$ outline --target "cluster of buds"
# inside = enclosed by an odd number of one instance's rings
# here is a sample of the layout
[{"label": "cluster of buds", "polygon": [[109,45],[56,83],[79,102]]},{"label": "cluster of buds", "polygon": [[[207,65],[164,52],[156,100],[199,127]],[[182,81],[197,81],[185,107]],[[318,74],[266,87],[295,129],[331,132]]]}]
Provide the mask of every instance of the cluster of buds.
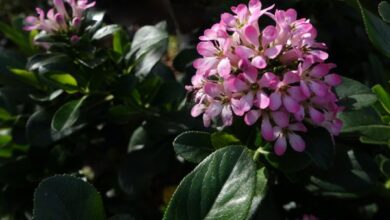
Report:
[{"label": "cluster of buds", "polygon": [[[241,4],[236,7],[232,7],[233,14],[227,13],[222,14],[221,21],[205,31],[197,47],[198,53],[203,57],[196,60],[193,64],[197,71],[192,80],[192,85],[185,88],[194,94],[195,103],[191,113],[194,118],[203,114],[203,120],[206,127],[210,126],[211,122],[220,122],[225,126],[231,126],[235,117],[241,117],[249,127],[257,123],[260,127],[262,137],[269,142],[274,142],[274,153],[282,156],[286,151],[288,143],[296,152],[303,152],[306,146],[301,134],[307,132],[307,124],[324,127],[333,135],[338,135],[343,124],[336,116],[342,110],[337,104],[338,98],[331,89],[341,83],[341,76],[330,72],[336,65],[324,62],[328,59],[325,44],[316,42],[317,31],[308,19],[297,19],[297,13],[294,9],[280,10],[271,13],[273,6],[263,9],[260,0],[251,0],[248,5]],[[269,19],[276,24],[259,29],[259,19]]]},{"label": "cluster of buds", "polygon": [[[82,20],[84,11],[90,8],[95,6],[95,2],[88,3],[88,0],[53,0],[54,9],[53,7],[46,13],[40,8],[36,8],[38,16],[30,16],[26,17],[24,29],[28,31],[36,30],[43,31],[49,33],[68,32],[72,30],[77,30]],[[78,41],[78,35],[72,36],[72,41]],[[68,12],[68,5],[71,10],[71,16]],[[67,5],[63,2],[66,1]]]}]

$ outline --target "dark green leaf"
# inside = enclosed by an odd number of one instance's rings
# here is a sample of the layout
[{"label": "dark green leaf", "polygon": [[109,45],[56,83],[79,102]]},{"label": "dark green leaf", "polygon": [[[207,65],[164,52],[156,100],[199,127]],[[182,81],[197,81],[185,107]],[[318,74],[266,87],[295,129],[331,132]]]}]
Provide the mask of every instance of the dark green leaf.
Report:
[{"label": "dark green leaf", "polygon": [[390,26],[380,19],[380,18],[369,11],[362,6],[359,0],[357,0],[360,10],[365,26],[369,39],[370,39],[374,46],[386,56],[390,58]]},{"label": "dark green leaf", "polygon": [[265,175],[265,168],[262,168],[256,171],[256,181],[255,192],[251,206],[250,212],[247,219],[251,219],[251,218],[256,212],[259,206],[263,201],[265,197],[267,189],[267,179]]},{"label": "dark green leaf", "polygon": [[311,128],[308,133],[305,134],[304,137],[306,143],[306,147],[305,152],[317,166],[323,169],[328,169],[333,164],[335,155],[335,150],[333,141],[331,136],[327,130],[323,128]]},{"label": "dark green leaf", "polygon": [[107,36],[111,35],[120,30],[120,26],[119,26],[115,24],[111,24],[113,25],[108,25],[101,28],[93,35],[92,39],[95,40],[99,40]]},{"label": "dark green leaf", "polygon": [[378,6],[378,10],[380,15],[385,22],[390,23],[390,3],[389,3],[386,1],[382,1]]},{"label": "dark green leaf", "polygon": [[296,152],[289,147],[288,148],[286,152],[283,156],[278,156],[272,152],[269,152],[271,153],[265,155],[267,160],[271,165],[279,170],[287,173],[300,171],[310,165],[311,161],[311,158],[306,153],[302,153]]},{"label": "dark green leaf", "polygon": [[186,160],[195,163],[199,163],[210,154],[213,152],[214,148],[212,147],[211,138],[210,134],[206,132],[193,131],[189,131],[181,134],[174,140],[173,144],[175,151],[177,155],[182,157]]},{"label": "dark green leaf", "polygon": [[225,132],[215,132],[211,134],[211,142],[213,147],[217,149],[227,146],[231,145],[235,145],[240,144],[240,140],[233,135]]},{"label": "dark green leaf", "polygon": [[158,24],[155,26],[145,26],[137,31],[132,42],[131,49],[130,53],[126,57],[127,61],[133,56],[137,62],[136,71],[137,76],[144,76],[148,74],[155,65],[160,59],[167,49],[168,43],[168,34],[166,30],[161,28],[162,24]]},{"label": "dark green leaf", "polygon": [[378,96],[379,101],[384,109],[390,114],[390,94],[386,92],[386,90],[380,85],[375,85],[372,89],[374,93]]},{"label": "dark green leaf", "polygon": [[65,104],[56,111],[51,122],[51,127],[56,131],[63,131],[70,128],[78,121],[80,114],[80,110],[87,96],[85,96],[80,99],[71,101]]},{"label": "dark green leaf", "polygon": [[369,106],[376,102],[377,98],[376,98],[375,94],[373,94],[369,88],[357,81],[344,77],[343,78],[343,83],[335,88],[336,93],[340,99],[340,103],[345,106],[349,109],[357,110],[361,108]]},{"label": "dark green leaf", "polygon": [[166,211],[163,219],[168,220],[179,220],[186,219],[190,220],[203,219],[243,220],[248,218],[252,202],[255,194],[256,172],[254,163],[246,148],[238,146],[231,146],[219,150],[208,157],[201,163],[188,175],[182,181],[174,194],[172,199]]},{"label": "dark green leaf", "polygon": [[36,190],[34,197],[34,219],[39,220],[68,220],[72,219],[85,220],[102,220],[106,219],[102,200],[99,194],[93,186],[75,177],[63,175],[65,176],[56,176],[48,178],[42,181]]},{"label": "dark green leaf", "polygon": [[125,214],[121,215],[116,215],[108,219],[111,220],[135,220],[135,218],[130,215],[126,215]]},{"label": "dark green leaf", "polygon": [[341,112],[338,116],[339,119],[343,121],[343,125],[342,132],[344,133],[349,132],[353,132],[359,129],[358,128],[358,127],[376,124],[381,124],[381,119],[377,112],[372,108],[371,107],[367,107],[354,111],[347,111]]}]

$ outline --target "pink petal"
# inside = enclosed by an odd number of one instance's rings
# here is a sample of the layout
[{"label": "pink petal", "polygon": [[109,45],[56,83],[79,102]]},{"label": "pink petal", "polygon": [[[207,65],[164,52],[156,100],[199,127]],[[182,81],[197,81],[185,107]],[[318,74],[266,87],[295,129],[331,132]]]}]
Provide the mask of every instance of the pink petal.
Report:
[{"label": "pink petal", "polygon": [[283,78],[283,82],[286,84],[290,84],[294,83],[299,82],[301,78],[300,77],[297,71],[290,71],[286,73]]},{"label": "pink petal", "polygon": [[293,123],[295,124],[290,124],[289,127],[290,130],[292,131],[307,132],[307,128],[303,125],[305,124],[299,123]]},{"label": "pink petal", "polygon": [[286,94],[283,98],[283,104],[285,108],[286,108],[288,112],[295,113],[299,111],[300,110],[300,106],[298,102],[291,97],[287,95]]},{"label": "pink petal", "polygon": [[233,112],[238,116],[242,116],[248,111],[252,108],[253,104],[253,98],[254,98],[252,93],[249,93],[239,99],[232,99],[231,101]]},{"label": "pink petal", "polygon": [[294,150],[298,152],[302,152],[304,151],[306,146],[304,141],[301,136],[298,135],[294,133],[289,133],[288,136],[289,142],[291,146]]},{"label": "pink petal", "polygon": [[222,85],[216,83],[208,82],[204,85],[204,90],[206,94],[214,98],[217,97],[218,97],[223,93],[223,89]]},{"label": "pink petal", "polygon": [[271,59],[273,59],[277,57],[280,53],[282,51],[283,47],[282,45],[276,45],[276,46],[269,48],[265,50],[264,54]]},{"label": "pink petal", "polygon": [[279,77],[270,72],[265,72],[267,73],[264,73],[259,82],[260,86],[263,87],[274,89],[276,88],[276,85],[280,82]]},{"label": "pink petal", "polygon": [[210,118],[214,118],[220,114],[222,110],[222,106],[223,107],[221,103],[217,102],[212,102],[207,108],[205,112],[205,114],[207,114]]},{"label": "pink petal", "polygon": [[322,63],[317,65],[311,70],[310,74],[311,76],[316,78],[320,78],[324,77],[328,72],[329,74],[330,69],[334,68],[337,66],[334,64],[328,64]]},{"label": "pink petal", "polygon": [[325,52],[320,50],[313,50],[308,52],[310,53],[310,54],[319,61],[325,61],[329,57],[328,53]]},{"label": "pink petal", "polygon": [[325,84],[314,81],[311,81],[309,85],[310,89],[318,96],[323,97],[328,93],[328,88]]},{"label": "pink petal", "polygon": [[199,54],[203,56],[210,57],[215,56],[218,52],[218,51],[215,47],[211,42],[200,42],[197,46],[197,50]]},{"label": "pink petal", "polygon": [[306,97],[301,90],[301,88],[297,86],[293,86],[288,89],[288,92],[292,98],[293,97],[296,100],[300,102],[307,99],[307,95]]},{"label": "pink petal", "polygon": [[233,114],[230,106],[229,105],[225,105],[222,110],[221,116],[223,124],[225,125],[223,126],[231,126],[233,122]]},{"label": "pink petal", "polygon": [[191,111],[191,116],[193,117],[197,117],[204,112],[204,111],[206,107],[204,104],[199,103],[199,104],[194,105]]},{"label": "pink petal", "polygon": [[258,91],[256,94],[255,106],[261,109],[266,109],[270,104],[270,99],[267,94],[262,91]]},{"label": "pink petal", "polygon": [[317,124],[321,124],[325,119],[324,114],[316,109],[312,107],[309,107],[309,114],[313,122]]},{"label": "pink petal", "polygon": [[236,77],[231,77],[233,78],[230,78],[226,81],[225,82],[224,87],[225,85],[225,89],[231,92],[241,92],[248,89],[249,87],[245,82],[241,80]]},{"label": "pink petal", "polygon": [[269,120],[268,116],[264,116],[262,121],[261,128],[261,132],[264,139],[268,141],[273,141],[274,139],[274,135],[272,126]]},{"label": "pink petal", "polygon": [[226,78],[230,75],[232,67],[231,66],[230,62],[228,58],[223,58],[225,59],[222,59],[219,63],[217,68],[218,72],[221,77]]},{"label": "pink petal", "polygon": [[255,52],[251,49],[247,47],[243,46],[239,46],[235,48],[234,53],[241,59],[247,59],[255,55]]},{"label": "pink petal", "polygon": [[301,80],[300,83],[300,87],[302,92],[307,98],[310,97],[311,93],[309,88],[305,81],[303,80]]},{"label": "pink petal", "polygon": [[277,31],[275,27],[270,25],[263,30],[262,35],[262,44],[264,48],[267,44],[268,44],[273,41],[277,38]]},{"label": "pink petal", "polygon": [[303,106],[300,106],[300,110],[299,108],[298,112],[294,113],[294,116],[297,121],[302,121],[304,119],[305,115],[305,110]]},{"label": "pink petal", "polygon": [[254,27],[250,25],[251,26],[247,26],[244,31],[244,35],[247,40],[248,41],[252,44],[257,48],[258,48],[259,44],[259,35],[260,35],[257,29]]},{"label": "pink petal", "polygon": [[249,10],[252,14],[253,13],[260,10],[262,6],[261,2],[258,0],[250,0],[248,6],[249,4]]},{"label": "pink petal", "polygon": [[336,74],[330,74],[326,76],[325,76],[324,80],[328,85],[335,86],[340,85],[342,83],[342,79],[340,75]]},{"label": "pink petal", "polygon": [[261,56],[257,56],[251,60],[253,61],[251,62],[253,66],[259,69],[263,69],[267,67],[267,64],[265,59]]},{"label": "pink petal", "polygon": [[286,138],[284,136],[280,136],[276,141],[274,147],[274,151],[276,155],[281,156],[286,152],[287,146]]},{"label": "pink petal", "polygon": [[289,123],[289,113],[288,113],[284,111],[278,111],[276,112],[272,112],[271,115],[273,120],[279,127],[284,128],[288,127]]},{"label": "pink petal", "polygon": [[236,22],[236,19],[232,14],[228,13],[223,13],[221,16],[221,20],[223,24],[228,25],[226,26],[231,27],[235,26]]},{"label": "pink petal", "polygon": [[280,108],[282,104],[282,102],[281,93],[279,92],[275,92],[270,95],[270,106],[269,104],[270,109],[274,111]]},{"label": "pink petal", "polygon": [[261,115],[261,111],[257,110],[252,110],[248,112],[247,112],[244,118],[244,122],[249,126],[251,126],[256,123],[259,118]]},{"label": "pink petal", "polygon": [[205,127],[209,127],[211,123],[211,119],[207,114],[203,114],[203,122]]}]

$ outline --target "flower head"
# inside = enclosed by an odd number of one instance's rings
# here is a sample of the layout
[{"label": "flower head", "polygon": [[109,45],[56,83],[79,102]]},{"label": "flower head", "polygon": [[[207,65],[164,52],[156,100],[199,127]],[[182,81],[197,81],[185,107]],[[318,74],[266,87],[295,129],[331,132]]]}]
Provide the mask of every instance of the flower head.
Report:
[{"label": "flower head", "polygon": [[53,7],[46,13],[40,8],[36,9],[38,16],[30,16],[26,17],[24,29],[28,31],[36,30],[43,31],[49,33],[64,32],[68,32],[72,30],[77,30],[81,20],[83,19],[83,14],[85,10],[94,6],[95,2],[88,3],[88,0],[65,0],[65,1],[72,11],[71,15],[68,13],[66,4],[64,4],[64,0],[53,0],[54,9]]},{"label": "flower head", "polygon": [[[186,87],[188,91],[193,92],[195,104],[192,110],[192,116],[196,117],[202,115],[205,127],[210,126],[212,122],[222,121],[223,126],[232,126],[234,116],[241,117],[248,126],[258,124],[261,129],[261,135],[266,141],[275,142],[274,150],[277,155],[283,155],[289,144],[293,150],[300,152],[305,150],[305,142],[301,135],[307,131],[305,124],[324,127],[333,135],[338,135],[343,124],[336,116],[342,109],[336,105],[338,99],[331,89],[341,83],[341,77],[335,73],[328,74],[336,65],[326,62],[328,55],[325,51],[327,45],[316,41],[317,31],[307,18],[298,19],[297,13],[294,9],[280,10],[271,13],[273,6],[263,9],[261,2],[257,0],[251,0],[248,5],[241,4],[236,7],[232,7],[232,13],[224,13],[221,17],[221,21],[205,31],[197,48],[199,54],[204,57],[195,60],[193,64],[197,71],[192,80],[192,85]],[[265,17],[271,18],[275,23],[260,29],[258,22]]]}]

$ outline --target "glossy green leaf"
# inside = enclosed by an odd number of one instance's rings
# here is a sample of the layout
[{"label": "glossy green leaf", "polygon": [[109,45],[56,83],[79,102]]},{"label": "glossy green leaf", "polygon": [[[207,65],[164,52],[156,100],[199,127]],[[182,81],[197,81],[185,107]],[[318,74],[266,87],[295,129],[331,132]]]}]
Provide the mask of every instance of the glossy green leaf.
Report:
[{"label": "glossy green leaf", "polygon": [[233,135],[225,132],[215,132],[211,134],[211,142],[213,147],[217,149],[227,146],[232,145],[236,145],[240,144],[240,140]]},{"label": "glossy green leaf", "polygon": [[256,179],[255,194],[254,194],[250,210],[249,214],[247,218],[248,219],[253,219],[250,217],[253,217],[258,209],[260,205],[264,200],[267,192],[267,179],[265,173],[265,168],[262,168],[256,171]]},{"label": "glossy green leaf", "polygon": [[390,94],[380,85],[375,85],[372,89],[373,91],[377,96],[379,100],[379,101],[384,109],[390,114]]},{"label": "glossy green leaf", "polygon": [[7,24],[0,21],[0,32],[1,32],[9,39],[17,45],[18,45],[20,49],[27,53],[31,52],[30,43],[28,40],[28,38],[25,34],[24,36],[23,30],[20,30],[14,27],[7,25]]},{"label": "glossy green leaf", "polygon": [[66,129],[71,128],[78,120],[79,119],[82,105],[87,97],[88,96],[85,96],[80,99],[71,101],[65,104],[56,111],[51,122],[51,127],[56,131],[62,131]]},{"label": "glossy green leaf", "polygon": [[141,28],[136,32],[131,46],[131,50],[126,57],[127,60],[134,57],[137,62],[136,70],[136,74],[140,76],[144,76],[148,74],[155,65],[161,58],[166,51],[168,46],[168,40],[169,36],[166,30],[166,23],[162,22],[154,26],[145,26]]},{"label": "glossy green leaf", "polygon": [[341,104],[351,110],[357,110],[361,108],[369,106],[376,102],[377,100],[376,96],[371,91],[368,87],[357,81],[344,77],[343,78],[343,83],[335,88],[335,91],[337,95],[340,99],[340,104]]},{"label": "glossy green leaf", "polygon": [[374,140],[383,141],[390,141],[390,125],[371,125],[369,126],[365,126],[360,128],[359,130],[362,135]]},{"label": "glossy green leaf", "polygon": [[380,15],[385,22],[390,23],[390,3],[386,1],[382,1],[378,6],[378,10]]},{"label": "glossy green leaf", "polygon": [[49,110],[40,110],[31,115],[27,122],[26,127],[26,135],[28,140],[30,144],[34,146],[45,147],[79,130],[85,126],[85,124],[81,124],[62,131],[55,131],[51,128],[51,124],[53,113]]},{"label": "glossy green leaf", "polygon": [[337,152],[334,165],[329,170],[318,170],[311,174],[309,172],[304,175],[310,175],[309,179],[310,183],[306,188],[316,194],[341,198],[352,198],[367,194],[371,192],[375,189],[375,185],[378,180],[379,170],[372,157],[361,150],[342,146],[336,146]]},{"label": "glossy green leaf", "polygon": [[206,132],[194,131],[189,131],[181,134],[174,140],[173,144],[176,154],[181,157],[188,161],[195,163],[199,163],[210,154],[212,153],[214,149],[211,142],[211,138],[210,134]]},{"label": "glossy green leaf", "polygon": [[110,35],[114,34],[114,33],[119,31],[121,27],[115,24],[111,24],[113,25],[108,25],[103,27],[97,31],[96,32],[93,36],[92,39],[97,40],[99,40]]},{"label": "glossy green leaf", "polygon": [[310,131],[304,135],[304,139],[306,143],[306,147],[305,152],[317,166],[323,169],[327,169],[333,165],[334,161],[335,153],[335,149],[332,137],[326,129],[322,128],[313,128],[308,130]]},{"label": "glossy green leaf", "polygon": [[23,81],[29,84],[38,88],[39,88],[39,82],[37,78],[34,73],[23,69],[17,69],[13,68],[9,70],[16,75]]},{"label": "glossy green leaf", "polygon": [[45,79],[54,86],[56,86],[56,87],[64,90],[69,93],[74,93],[78,91],[78,83],[77,81],[71,74],[58,72],[50,72],[45,74],[44,75],[44,79]]},{"label": "glossy green leaf", "polygon": [[370,107],[366,107],[355,111],[345,111],[341,112],[338,116],[339,119],[343,121],[343,125],[342,132],[344,133],[353,132],[359,130],[359,127],[364,126],[376,124],[382,124],[381,119],[379,115],[374,109]]},{"label": "glossy green leaf", "polygon": [[65,175],[63,176],[55,176],[47,178],[41,182],[35,192],[34,199],[34,219],[39,220],[67,220],[71,219],[86,220],[102,220],[106,219],[102,200],[99,194],[93,186],[75,177]]},{"label": "glossy green leaf", "polygon": [[217,151],[208,157],[201,163],[188,175],[183,180],[178,187],[164,215],[164,220],[180,220],[184,219],[193,220],[204,219],[243,220],[248,218],[251,206],[255,193],[256,176],[255,165],[247,150],[243,147],[239,146],[230,146]]},{"label": "glossy green leaf", "polygon": [[360,10],[365,26],[369,39],[370,39],[374,46],[386,56],[390,58],[390,41],[387,39],[390,39],[390,26],[382,20],[377,16],[363,7],[360,2],[359,0],[356,0],[359,6]]}]

